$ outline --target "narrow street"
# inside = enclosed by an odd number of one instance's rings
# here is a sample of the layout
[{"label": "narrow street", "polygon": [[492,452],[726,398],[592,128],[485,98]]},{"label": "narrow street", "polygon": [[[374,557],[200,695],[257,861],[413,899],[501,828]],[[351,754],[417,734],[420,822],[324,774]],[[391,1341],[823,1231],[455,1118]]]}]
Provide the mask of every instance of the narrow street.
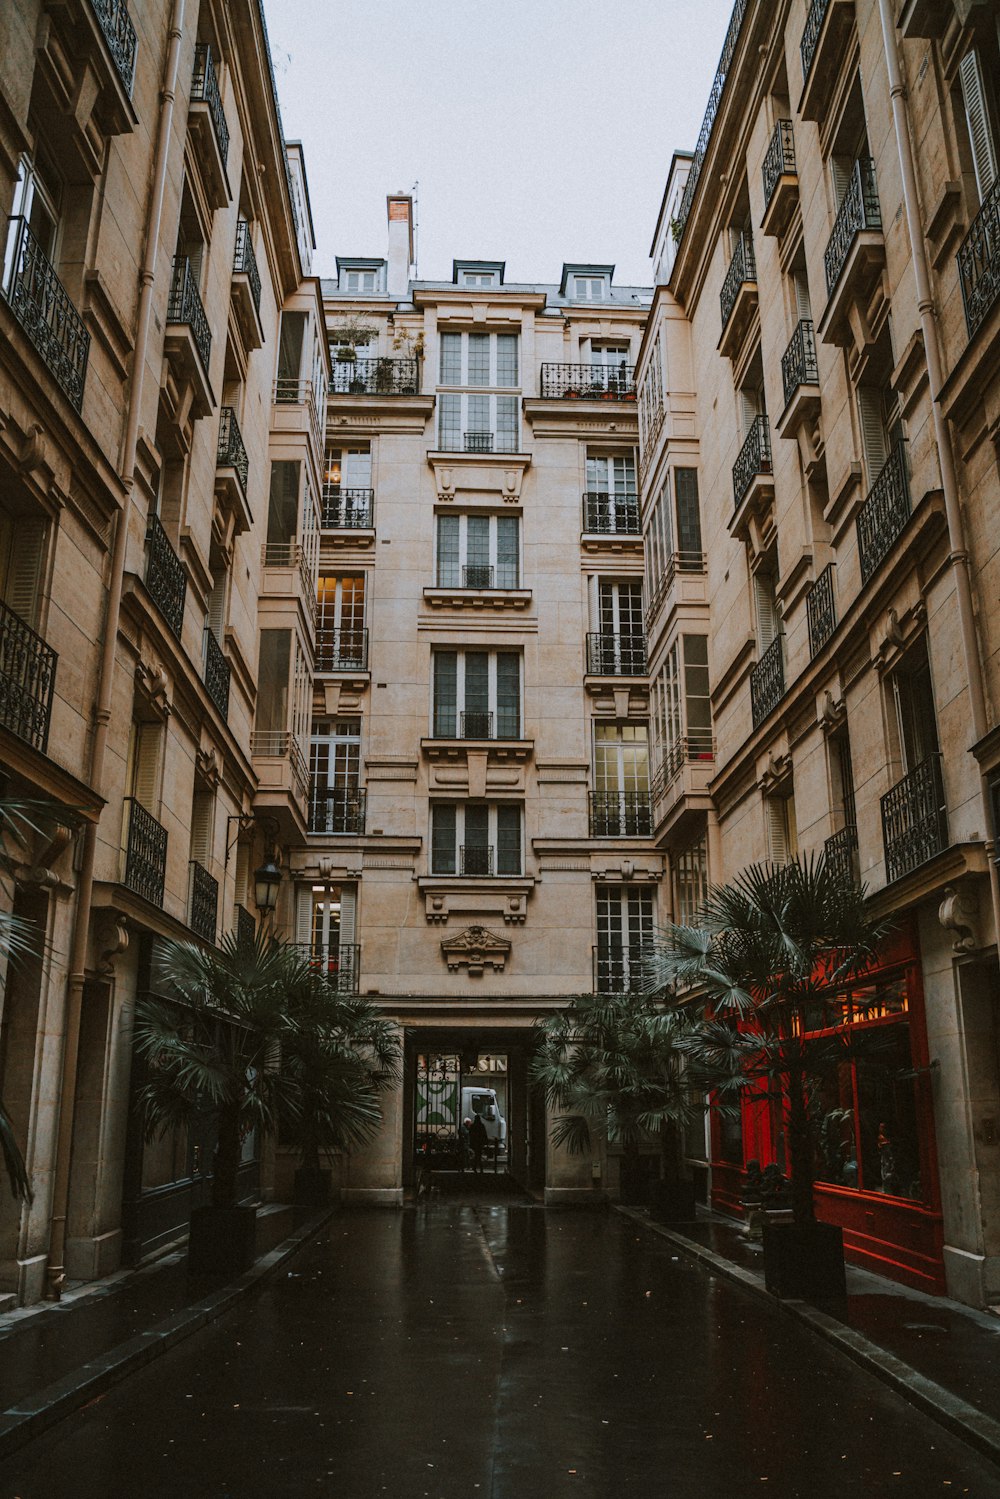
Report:
[{"label": "narrow street", "polygon": [[265,1290],[0,1465],[1,1499],[262,1499],[318,1494],[347,1499],[555,1499],[629,1494],[697,1499],[761,1492],[784,1499],[951,1495],[996,1499],[1000,1473],[782,1314],[673,1253],[669,1245],[612,1214],[436,1202],[410,1210],[342,1212]]}]

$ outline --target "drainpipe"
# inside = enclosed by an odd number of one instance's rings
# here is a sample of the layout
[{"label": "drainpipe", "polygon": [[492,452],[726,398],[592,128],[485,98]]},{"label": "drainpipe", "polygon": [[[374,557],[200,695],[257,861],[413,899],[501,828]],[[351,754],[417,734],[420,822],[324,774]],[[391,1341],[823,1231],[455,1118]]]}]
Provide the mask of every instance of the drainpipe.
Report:
[{"label": "drainpipe", "polygon": [[[115,663],[136,455],[151,320],[154,277],[168,173],[170,142],[173,122],[185,0],[175,0],[169,28],[159,116],[149,217],[141,273],[131,393],[120,461],[120,473],[126,496],[116,519],[89,767],[89,783],[101,796],[104,792],[105,758],[112,707]],[[88,822],[85,827],[77,904],[71,945],[63,1046],[59,1118],[54,1169],[53,1196],[47,1264],[48,1299],[59,1300],[65,1276],[65,1252],[81,1014],[86,973],[97,844],[97,824]]]},{"label": "drainpipe", "polygon": [[[984,677],[978,649],[970,565],[959,496],[951,432],[939,398],[943,382],[941,348],[924,243],[908,117],[906,86],[903,81],[891,0],[879,0],[894,126],[902,177],[904,201],[929,379],[935,436],[938,448],[949,543],[949,559],[955,583],[964,660],[969,689],[975,743],[983,739],[989,730]],[[1000,878],[995,860],[988,778],[980,770],[980,789],[986,836],[984,841],[989,869],[995,940],[1000,944]]]}]

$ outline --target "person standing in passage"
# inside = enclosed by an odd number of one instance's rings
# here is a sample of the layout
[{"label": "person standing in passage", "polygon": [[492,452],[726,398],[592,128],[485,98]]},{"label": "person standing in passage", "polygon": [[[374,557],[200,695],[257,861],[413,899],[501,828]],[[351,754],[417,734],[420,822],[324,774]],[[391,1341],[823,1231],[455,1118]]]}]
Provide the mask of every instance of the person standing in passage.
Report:
[{"label": "person standing in passage", "polygon": [[465,1172],[469,1163],[470,1143],[470,1133],[471,1119],[466,1118],[461,1121],[458,1133],[459,1157],[459,1168],[461,1173]]},{"label": "person standing in passage", "polygon": [[482,1152],[488,1141],[488,1135],[484,1124],[480,1115],[476,1114],[469,1129],[469,1141],[472,1148],[475,1174],[482,1174]]}]

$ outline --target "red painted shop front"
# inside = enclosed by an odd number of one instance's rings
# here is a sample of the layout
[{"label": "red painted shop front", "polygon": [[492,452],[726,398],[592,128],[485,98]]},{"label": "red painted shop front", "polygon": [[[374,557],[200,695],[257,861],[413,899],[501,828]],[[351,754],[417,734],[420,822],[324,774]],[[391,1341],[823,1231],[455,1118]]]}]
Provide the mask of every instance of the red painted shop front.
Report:
[{"label": "red painted shop front", "polygon": [[[943,1243],[919,953],[915,930],[909,921],[895,934],[880,966],[845,995],[842,1013],[828,1008],[815,1021],[829,1030],[851,1030],[852,1055],[817,1076],[811,1106],[816,1124],[816,1217],[843,1227],[846,1256],[852,1262],[907,1285],[938,1294],[944,1294]],[[712,1118],[712,1203],[719,1211],[742,1215],[741,1196],[747,1162],[787,1166],[781,1104],[762,1095],[759,1101],[745,1098],[739,1119]]]}]

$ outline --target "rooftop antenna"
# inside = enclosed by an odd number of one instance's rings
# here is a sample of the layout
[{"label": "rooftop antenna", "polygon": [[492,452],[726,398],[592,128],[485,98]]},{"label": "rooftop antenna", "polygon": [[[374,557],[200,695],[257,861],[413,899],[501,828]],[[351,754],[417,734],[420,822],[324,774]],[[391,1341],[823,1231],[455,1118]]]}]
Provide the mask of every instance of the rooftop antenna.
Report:
[{"label": "rooftop antenna", "polygon": [[418,214],[419,202],[419,181],[415,181],[411,190],[414,209],[414,222],[413,226],[414,238],[414,253],[413,274],[414,280],[418,279],[418,238],[419,218]]}]

